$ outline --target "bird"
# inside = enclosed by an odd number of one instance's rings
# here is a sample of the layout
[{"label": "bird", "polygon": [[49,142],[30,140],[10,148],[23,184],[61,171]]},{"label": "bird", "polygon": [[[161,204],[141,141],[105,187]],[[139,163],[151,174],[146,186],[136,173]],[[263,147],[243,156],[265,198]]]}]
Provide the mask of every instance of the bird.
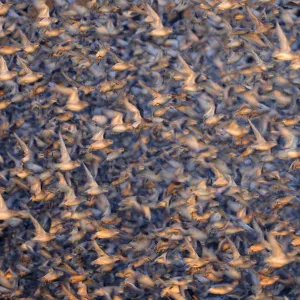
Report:
[{"label": "bird", "polygon": [[24,152],[24,157],[22,158],[22,162],[25,163],[29,162],[31,160],[32,154],[32,153],[28,147],[22,139],[15,133],[14,134],[14,135],[18,142],[22,148]]},{"label": "bird", "polygon": [[258,17],[257,18],[255,14],[247,5],[246,9],[249,16],[254,23],[255,25],[255,32],[257,32],[263,34],[268,32],[273,26],[272,24],[265,24],[260,21]]},{"label": "bird", "polygon": [[96,241],[95,239],[93,242],[93,246],[99,257],[96,260],[92,261],[92,264],[95,265],[108,265],[113,264],[120,259],[117,257],[113,257],[106,254],[99,246]]},{"label": "bird", "polygon": [[26,218],[27,216],[26,211],[20,211],[12,210],[8,208],[2,195],[2,193],[0,193],[0,220],[3,221],[8,220],[12,218]]},{"label": "bird", "polygon": [[24,51],[29,54],[32,53],[33,53],[39,48],[40,44],[38,43],[31,43],[30,41],[20,28],[18,28],[18,31],[21,39],[23,52]]},{"label": "bird", "polygon": [[13,71],[9,71],[7,65],[7,64],[3,56],[0,56],[0,81],[7,81],[11,80],[17,76],[17,72]]},{"label": "bird", "polygon": [[36,233],[34,239],[33,237],[33,241],[42,242],[40,243],[45,243],[50,241],[55,238],[55,236],[51,234],[46,232],[37,220],[32,216],[30,212],[28,212],[29,217],[31,220],[35,228]]},{"label": "bird", "polygon": [[88,182],[87,181],[86,187],[87,187],[85,191],[86,194],[91,195],[93,196],[98,195],[104,192],[99,186],[92,175],[89,170],[83,162],[83,167],[84,167]]},{"label": "bird", "polygon": [[88,106],[88,102],[84,101],[81,101],[79,97],[79,92],[77,87],[73,87],[71,88],[54,84],[50,89],[61,94],[68,96],[67,102],[65,106],[68,110],[77,112],[82,110],[86,108]]},{"label": "bird", "polygon": [[113,140],[104,138],[105,130],[101,129],[92,137],[92,143],[88,146],[88,150],[90,151],[94,151],[104,149],[113,144]]},{"label": "bird", "polygon": [[[193,71],[191,67],[187,64],[180,54],[177,54],[178,59],[183,67],[178,69],[178,72],[183,75],[182,79],[184,80],[184,83],[182,87],[184,91],[192,92],[196,92],[200,88],[196,82],[196,78],[198,77],[198,74]],[[202,76],[202,78],[205,78],[205,76]]]},{"label": "bird", "polygon": [[44,28],[49,26],[52,22],[53,21],[55,21],[55,19],[51,18],[50,15],[50,11],[49,7],[46,2],[47,1],[41,0],[35,0],[34,3],[34,5],[38,11],[38,15],[35,23],[38,28]]},{"label": "bird", "polygon": [[153,10],[149,4],[145,3],[144,7],[148,16],[146,19],[146,21],[150,22],[151,25],[154,29],[150,32],[150,35],[157,37],[162,37],[170,35],[173,31],[171,28],[164,27],[160,18],[158,14]]},{"label": "bird", "polygon": [[278,22],[276,22],[276,31],[279,39],[280,45],[280,49],[275,49],[274,54],[273,52],[273,57],[279,60],[288,61],[292,60],[295,58],[296,54],[292,51],[290,47],[289,42],[284,32]]},{"label": "bird", "polygon": [[40,72],[34,72],[29,68],[25,62],[26,61],[18,56],[17,55],[17,60],[20,65],[22,69],[22,71],[18,74],[21,75],[21,74],[23,75],[18,78],[18,83],[22,85],[31,84],[42,78],[43,78],[44,74]]},{"label": "bird", "polygon": [[82,91],[83,91],[84,94],[87,95],[91,93],[97,89],[97,86],[88,86],[80,84],[67,75],[62,69],[61,72],[62,74],[66,79],[72,86],[77,88]]},{"label": "bird", "polygon": [[157,92],[143,83],[142,81],[139,81],[139,83],[146,91],[152,95],[153,99],[151,103],[151,105],[156,106],[164,105],[165,104],[170,100],[173,98],[173,94],[161,94]]},{"label": "bird", "polygon": [[59,163],[54,164],[54,167],[57,169],[64,171],[70,171],[80,166],[80,163],[76,161],[72,161],[69,154],[63,139],[61,132],[58,133],[60,145],[61,158],[61,162]]},{"label": "bird", "polygon": [[280,245],[277,241],[273,235],[274,234],[269,233],[268,236],[268,240],[270,244],[272,252],[270,256],[265,259],[266,262],[270,267],[275,268],[279,268],[296,260],[296,257],[293,255],[289,255],[284,253]]},{"label": "bird", "polygon": [[252,148],[259,151],[265,151],[269,150],[277,145],[277,142],[275,141],[266,141],[254,125],[250,119],[248,121],[253,131],[257,142],[255,144],[251,145],[251,149]]},{"label": "bird", "polygon": [[113,65],[111,69],[114,71],[124,71],[126,70],[133,71],[137,69],[133,63],[127,62],[123,60],[110,49],[109,51],[108,51],[110,55],[111,55],[113,59],[116,63]]}]

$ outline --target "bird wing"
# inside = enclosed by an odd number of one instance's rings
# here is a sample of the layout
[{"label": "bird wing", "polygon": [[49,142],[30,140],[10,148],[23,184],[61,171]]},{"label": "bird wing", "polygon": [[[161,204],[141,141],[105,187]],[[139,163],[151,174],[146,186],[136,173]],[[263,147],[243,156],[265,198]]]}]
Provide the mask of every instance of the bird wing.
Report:
[{"label": "bird wing", "polygon": [[281,256],[285,256],[285,254],[282,249],[280,245],[275,238],[270,232],[268,235],[268,239],[270,244],[272,248],[272,253],[273,253],[275,257]]},{"label": "bird wing", "polygon": [[282,51],[289,52],[291,51],[291,49],[288,41],[287,38],[278,22],[277,21],[276,28],[276,29],[280,44],[280,48]]},{"label": "bird wing", "polygon": [[5,73],[9,71],[7,65],[7,64],[4,58],[2,57],[4,56],[0,56],[0,73]]},{"label": "bird wing", "polygon": [[92,138],[92,141],[97,141],[99,142],[103,140],[104,138],[104,133],[105,133],[104,129],[100,129]]},{"label": "bird wing", "polygon": [[2,196],[2,194],[0,194],[0,210],[5,211],[3,210],[7,211],[8,209],[6,205],[5,201]]},{"label": "bird wing", "polygon": [[250,50],[250,51],[252,54],[255,60],[258,65],[262,65],[265,63],[263,61],[253,49]]},{"label": "bird wing", "polygon": [[68,104],[76,104],[80,103],[80,99],[78,93],[78,89],[77,87],[73,87],[71,90],[73,91],[69,94],[68,100]]},{"label": "bird wing", "polygon": [[109,50],[109,52],[113,59],[114,61],[115,59],[116,63],[124,63],[124,59],[123,61],[118,55],[113,52],[114,51]]},{"label": "bird wing", "polygon": [[23,69],[26,74],[31,74],[32,72],[32,71],[27,65],[25,62],[25,60],[24,60],[18,56],[17,55],[17,60],[21,67]]},{"label": "bird wing", "polygon": [[156,28],[162,28],[163,26],[162,22],[160,18],[156,12],[152,9],[150,5],[146,4],[146,10],[147,12],[153,20],[153,23],[151,23],[152,26]]},{"label": "bird wing", "polygon": [[24,47],[26,47],[30,45],[30,42],[26,35],[23,33],[21,29],[18,29],[18,31],[19,33]]},{"label": "bird wing", "polygon": [[267,142],[265,140],[257,129],[251,121],[250,119],[248,120],[251,126],[253,131],[258,143],[263,143]]},{"label": "bird wing", "polygon": [[234,243],[228,238],[226,239],[232,252],[233,258],[234,259],[238,259],[240,256],[240,254]]},{"label": "bird wing", "polygon": [[141,81],[139,79],[138,83],[149,93],[154,97],[156,97],[160,96],[160,94],[151,88],[146,85]]},{"label": "bird wing", "polygon": [[247,10],[248,14],[252,20],[255,24],[255,26],[256,28],[263,23],[260,22],[260,21],[255,15],[249,7],[247,7]]},{"label": "bird wing", "polygon": [[84,163],[83,164],[87,177],[89,183],[94,185],[98,185],[95,180],[93,176],[92,175],[89,170]]},{"label": "bird wing", "polygon": [[188,78],[194,78],[194,80],[197,76],[197,75],[186,62],[179,53],[178,56],[178,58],[183,67],[183,70],[181,70],[178,72],[185,74],[189,75],[188,76]]},{"label": "bird wing", "polygon": [[25,157],[29,157],[31,152],[30,150],[23,140],[22,140],[15,132],[14,135],[17,140],[21,146],[24,152],[25,156]]},{"label": "bird wing", "polygon": [[50,16],[50,12],[49,7],[45,4],[47,3],[41,3],[41,4],[38,8],[38,13],[39,11],[38,18],[42,19],[45,18],[49,18]]},{"label": "bird wing", "polygon": [[80,86],[80,84],[78,83],[70,77],[62,70],[61,71],[62,74],[68,82],[73,86],[77,87],[78,89]]},{"label": "bird wing", "polygon": [[123,120],[123,114],[118,112],[116,112],[114,117],[111,121],[111,126],[122,125],[124,123]]},{"label": "bird wing", "polygon": [[67,150],[66,146],[62,137],[61,132],[59,132],[60,147],[61,155],[61,162],[63,162],[63,163],[71,161],[71,159]]},{"label": "bird wing", "polygon": [[93,240],[93,244],[94,248],[97,253],[99,257],[108,257],[108,256],[100,247],[96,241],[97,240]]},{"label": "bird wing", "polygon": [[45,234],[46,234],[45,230],[43,228],[35,218],[30,214],[29,215],[30,219],[31,219],[36,230],[36,235]]},{"label": "bird wing", "polygon": [[49,85],[51,86],[51,90],[56,91],[54,92],[60,93],[64,95],[71,96],[69,95],[73,93],[73,89],[69,87],[64,87],[66,86],[56,84],[54,83],[50,83]]}]

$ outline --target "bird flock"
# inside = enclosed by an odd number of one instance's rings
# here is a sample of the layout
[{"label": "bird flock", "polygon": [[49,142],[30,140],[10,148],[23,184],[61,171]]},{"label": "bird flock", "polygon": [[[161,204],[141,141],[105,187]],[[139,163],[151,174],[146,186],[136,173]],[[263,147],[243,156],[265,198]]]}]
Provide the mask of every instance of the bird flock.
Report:
[{"label": "bird flock", "polygon": [[41,0],[25,1],[9,0],[0,2],[0,299],[100,299],[115,300],[128,299],[167,300],[204,299],[295,300],[300,298],[300,209],[300,146],[298,142],[300,123],[300,0],[162,0],[150,1],[122,0]]}]

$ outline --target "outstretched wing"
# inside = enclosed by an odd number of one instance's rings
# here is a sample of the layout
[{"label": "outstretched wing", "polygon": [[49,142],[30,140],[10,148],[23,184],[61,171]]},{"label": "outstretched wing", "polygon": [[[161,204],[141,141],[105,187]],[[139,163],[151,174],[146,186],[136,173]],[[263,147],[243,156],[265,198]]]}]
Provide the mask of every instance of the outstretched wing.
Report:
[{"label": "outstretched wing", "polygon": [[250,124],[256,138],[258,143],[263,143],[267,142],[265,140],[257,129],[251,121],[250,119],[248,120]]},{"label": "outstretched wing", "polygon": [[9,210],[8,209],[6,205],[5,200],[3,198],[1,192],[0,195],[0,210],[5,211]]},{"label": "outstretched wing", "polygon": [[149,93],[154,97],[156,97],[160,96],[160,94],[151,88],[146,85],[141,81],[139,79],[138,83]]},{"label": "outstretched wing", "polygon": [[97,184],[94,178],[90,172],[89,170],[83,162],[83,165],[87,176],[88,182],[93,185],[97,185]]},{"label": "outstretched wing", "polygon": [[30,219],[31,219],[36,230],[36,235],[45,234],[46,234],[45,230],[43,228],[35,218],[30,214],[29,215]]},{"label": "outstretched wing", "polygon": [[151,23],[152,26],[156,28],[162,28],[163,26],[163,25],[160,18],[156,12],[152,9],[150,5],[146,4],[145,3],[146,10],[148,14],[152,18],[153,22],[154,23]]},{"label": "outstretched wing", "polygon": [[5,73],[9,71],[7,65],[7,64],[4,58],[2,57],[4,56],[0,56],[0,73]]},{"label": "outstretched wing", "polygon": [[62,137],[61,132],[59,132],[60,147],[61,155],[61,162],[63,162],[63,163],[71,161],[71,159],[67,150],[66,146]]},{"label": "outstretched wing", "polygon": [[276,28],[276,29],[280,44],[280,49],[285,52],[290,52],[291,50],[290,46],[285,34],[284,33],[281,27],[277,21]]}]

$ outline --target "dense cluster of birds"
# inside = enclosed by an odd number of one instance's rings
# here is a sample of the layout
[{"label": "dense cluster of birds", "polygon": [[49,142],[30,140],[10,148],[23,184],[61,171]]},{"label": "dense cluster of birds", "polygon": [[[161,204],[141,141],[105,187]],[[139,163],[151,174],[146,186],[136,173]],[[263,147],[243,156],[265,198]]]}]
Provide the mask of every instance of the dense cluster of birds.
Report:
[{"label": "dense cluster of birds", "polygon": [[0,5],[0,299],[176,299],[299,299],[300,201],[300,147],[298,142],[300,114],[300,0],[160,0],[156,1],[44,0],[22,1],[10,0]]}]

